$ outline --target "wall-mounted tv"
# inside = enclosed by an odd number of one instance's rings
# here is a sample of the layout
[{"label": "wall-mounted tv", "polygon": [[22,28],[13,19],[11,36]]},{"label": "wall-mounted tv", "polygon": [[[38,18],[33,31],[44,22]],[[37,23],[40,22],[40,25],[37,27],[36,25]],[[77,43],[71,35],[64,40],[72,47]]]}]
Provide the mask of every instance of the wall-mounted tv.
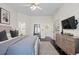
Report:
[{"label": "wall-mounted tv", "polygon": [[75,20],[75,16],[71,16],[73,17],[70,17],[62,21],[62,28],[65,29],[76,29],[77,28],[77,24],[78,24],[77,20]]}]

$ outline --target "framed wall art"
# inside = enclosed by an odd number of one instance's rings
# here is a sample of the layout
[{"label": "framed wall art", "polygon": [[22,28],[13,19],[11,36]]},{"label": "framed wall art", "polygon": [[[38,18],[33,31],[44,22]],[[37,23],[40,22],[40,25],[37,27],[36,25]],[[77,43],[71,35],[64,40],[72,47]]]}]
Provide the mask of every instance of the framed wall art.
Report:
[{"label": "framed wall art", "polygon": [[5,24],[10,24],[10,13],[6,10],[2,8],[0,8],[0,23]]}]

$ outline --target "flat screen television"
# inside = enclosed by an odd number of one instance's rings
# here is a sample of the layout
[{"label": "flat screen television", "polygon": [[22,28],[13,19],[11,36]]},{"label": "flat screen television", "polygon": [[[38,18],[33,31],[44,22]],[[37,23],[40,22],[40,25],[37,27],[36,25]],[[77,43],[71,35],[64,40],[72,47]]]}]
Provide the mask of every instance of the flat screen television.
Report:
[{"label": "flat screen television", "polygon": [[78,24],[77,20],[75,20],[75,16],[73,16],[69,18],[62,21],[62,28],[65,29],[76,29],[77,28],[77,24]]}]

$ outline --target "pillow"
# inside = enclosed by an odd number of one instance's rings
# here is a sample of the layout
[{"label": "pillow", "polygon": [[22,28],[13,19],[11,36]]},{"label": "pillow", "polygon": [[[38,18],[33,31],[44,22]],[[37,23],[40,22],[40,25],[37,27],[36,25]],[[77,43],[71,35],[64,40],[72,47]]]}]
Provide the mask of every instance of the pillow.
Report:
[{"label": "pillow", "polygon": [[8,39],[11,39],[11,35],[9,31],[7,34],[6,32]]},{"label": "pillow", "polygon": [[10,30],[11,37],[15,37],[18,36],[18,31],[16,30],[14,31]]},{"label": "pillow", "polygon": [[17,37],[19,33],[18,30],[15,30],[16,34]]},{"label": "pillow", "polygon": [[2,31],[1,33],[0,31],[0,41],[3,41],[8,40],[6,33],[6,31]]}]

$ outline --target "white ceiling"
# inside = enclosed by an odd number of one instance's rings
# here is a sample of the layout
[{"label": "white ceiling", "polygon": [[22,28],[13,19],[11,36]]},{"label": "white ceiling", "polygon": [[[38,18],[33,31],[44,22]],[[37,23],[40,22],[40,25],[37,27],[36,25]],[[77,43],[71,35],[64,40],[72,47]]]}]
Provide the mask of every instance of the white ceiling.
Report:
[{"label": "white ceiling", "polygon": [[6,5],[8,5],[18,12],[25,14],[29,16],[50,16],[54,15],[57,11],[58,9],[59,11],[59,8],[63,5],[60,3],[40,3],[39,6],[43,9],[41,10],[37,9],[33,11],[31,10],[29,6],[24,6],[30,4],[28,3],[9,3]]}]

